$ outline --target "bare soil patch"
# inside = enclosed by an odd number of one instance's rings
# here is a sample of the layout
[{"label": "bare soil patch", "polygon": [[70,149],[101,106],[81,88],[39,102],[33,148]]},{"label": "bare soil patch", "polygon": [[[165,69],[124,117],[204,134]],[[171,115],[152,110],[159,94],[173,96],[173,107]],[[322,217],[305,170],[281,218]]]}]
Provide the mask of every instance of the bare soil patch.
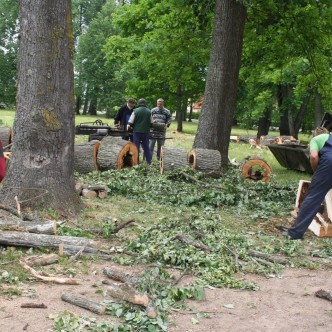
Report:
[{"label": "bare soil patch", "polygon": [[[259,287],[259,291],[253,291],[229,289],[218,289],[206,288],[206,299],[202,301],[187,301],[186,303],[191,310],[174,311],[170,316],[169,332],[230,331],[278,331],[282,332],[289,331],[330,331],[332,322],[332,302],[315,297],[315,292],[320,289],[332,290],[332,284],[331,271],[321,270],[287,269],[279,276],[267,278],[263,276],[253,275],[242,276],[247,280],[256,283]],[[13,299],[0,298],[0,332],[14,331],[43,332],[53,331],[53,321],[49,318],[49,314],[57,314],[65,310],[75,314],[98,318],[102,320],[113,319],[110,315],[100,317],[86,310],[72,305],[61,300],[61,293],[68,291],[86,297],[97,302],[102,300],[102,296],[96,293],[95,283],[104,278],[102,270],[105,266],[119,268],[110,263],[101,262],[90,265],[87,273],[76,276],[83,282],[79,285],[58,285],[39,282],[33,282],[29,284],[19,285],[23,295]],[[21,308],[22,303],[44,303],[47,309],[33,309]],[[135,274],[139,272],[140,267],[125,271]],[[183,278],[182,284],[189,282],[191,278]],[[207,317],[202,317],[204,313]]]}]

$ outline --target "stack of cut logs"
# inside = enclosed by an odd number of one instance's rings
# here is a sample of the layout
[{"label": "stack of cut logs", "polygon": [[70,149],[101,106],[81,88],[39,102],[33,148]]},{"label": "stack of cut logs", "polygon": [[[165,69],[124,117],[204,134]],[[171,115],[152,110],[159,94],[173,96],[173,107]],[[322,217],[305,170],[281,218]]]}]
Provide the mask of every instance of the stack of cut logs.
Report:
[{"label": "stack of cut logs", "polygon": [[75,189],[76,191],[79,195],[89,199],[93,198],[97,198],[104,199],[107,195],[107,193],[109,189],[106,185],[87,185],[80,181],[77,181],[75,185]]}]

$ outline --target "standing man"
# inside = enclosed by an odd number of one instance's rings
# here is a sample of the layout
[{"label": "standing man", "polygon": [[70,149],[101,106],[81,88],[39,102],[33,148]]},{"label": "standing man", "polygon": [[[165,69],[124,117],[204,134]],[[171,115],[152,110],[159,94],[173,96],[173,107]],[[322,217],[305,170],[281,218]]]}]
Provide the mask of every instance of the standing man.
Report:
[{"label": "standing man", "polygon": [[151,134],[156,136],[159,138],[150,138],[150,151],[152,157],[153,155],[154,147],[157,140],[157,159],[160,160],[161,145],[162,147],[165,142],[166,129],[170,126],[172,120],[170,111],[164,107],[164,99],[157,99],[157,106],[151,110],[151,114],[153,123],[152,125],[153,129]]},{"label": "standing man", "polygon": [[327,193],[332,187],[332,177],[331,173],[332,167],[332,137],[326,128],[319,127],[314,130],[313,137],[310,142],[310,160],[311,166],[314,172],[311,182],[308,189],[308,192],[302,203],[294,225],[290,229],[280,225],[276,226],[278,229],[283,231],[283,235],[292,240],[303,239],[304,232],[306,232],[315,216],[320,209]]},{"label": "standing man", "polygon": [[[115,127],[119,128],[126,131],[127,127],[128,121],[132,113],[136,103],[134,98],[129,98],[126,105],[121,106],[114,118],[114,123]],[[123,139],[128,141],[131,137],[132,136],[122,136],[122,140]]]},{"label": "standing man", "polygon": [[151,164],[151,156],[149,146],[149,134],[152,121],[151,111],[147,108],[145,99],[139,99],[137,108],[135,108],[130,117],[127,125],[133,128],[133,142],[136,146],[139,153],[141,143],[143,149],[146,161],[149,164]]}]

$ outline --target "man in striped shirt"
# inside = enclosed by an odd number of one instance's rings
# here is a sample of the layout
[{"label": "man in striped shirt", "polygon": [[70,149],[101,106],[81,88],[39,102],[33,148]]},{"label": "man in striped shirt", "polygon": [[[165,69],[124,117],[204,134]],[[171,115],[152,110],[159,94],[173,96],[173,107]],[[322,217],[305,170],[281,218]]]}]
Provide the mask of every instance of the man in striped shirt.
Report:
[{"label": "man in striped shirt", "polygon": [[160,160],[160,156],[161,148],[165,142],[166,129],[170,126],[172,120],[170,111],[164,107],[164,99],[157,99],[157,106],[151,110],[152,122],[152,137],[154,133],[159,138],[150,138],[150,152],[152,157],[155,145],[157,141],[157,159]]}]

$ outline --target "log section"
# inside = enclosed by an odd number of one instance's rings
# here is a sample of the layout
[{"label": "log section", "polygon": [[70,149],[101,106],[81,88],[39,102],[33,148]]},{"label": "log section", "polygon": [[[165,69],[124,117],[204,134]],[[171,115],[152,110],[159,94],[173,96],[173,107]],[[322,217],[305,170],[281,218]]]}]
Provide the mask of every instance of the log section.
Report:
[{"label": "log section", "polygon": [[97,158],[97,162],[99,166],[101,171],[105,171],[113,169],[118,170],[122,169],[126,167],[130,167],[134,166],[138,164],[138,152],[137,148],[135,144],[117,137],[106,136],[101,140],[98,154]]},{"label": "log section", "polygon": [[64,244],[64,248],[80,247],[84,247],[87,249],[97,249],[101,247],[101,243],[97,241],[91,240],[86,238],[69,236],[61,236],[29,233],[10,231],[0,231],[0,244],[5,245],[15,246],[38,247],[42,247],[57,248],[60,244]]},{"label": "log section", "polygon": [[221,167],[221,156],[219,150],[214,150],[197,148],[191,150],[188,155],[188,159],[189,165],[191,165],[194,170],[200,171],[204,173],[208,173],[216,175],[220,175]]},{"label": "log section", "polygon": [[265,182],[270,182],[271,180],[270,175],[272,174],[272,170],[271,168],[266,161],[258,157],[256,157],[245,161],[244,162],[242,166],[242,174],[243,178],[247,179],[256,180],[261,180]]},{"label": "log section", "polygon": [[162,146],[161,148],[160,169],[160,173],[162,174],[166,171],[172,170],[174,169],[181,168],[187,165],[188,161],[188,156],[187,152],[183,149],[179,148],[173,148]]},{"label": "log section", "polygon": [[94,171],[98,171],[99,167],[97,162],[97,158],[100,142],[96,140],[85,143],[75,144],[74,151],[74,170],[81,174],[86,174]]}]

